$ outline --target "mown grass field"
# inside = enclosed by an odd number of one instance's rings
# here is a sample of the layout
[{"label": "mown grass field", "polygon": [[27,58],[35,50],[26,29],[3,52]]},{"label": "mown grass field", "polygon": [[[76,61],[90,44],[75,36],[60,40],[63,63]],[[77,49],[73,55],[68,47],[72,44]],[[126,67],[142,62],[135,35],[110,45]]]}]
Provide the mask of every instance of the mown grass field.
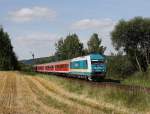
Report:
[{"label": "mown grass field", "polygon": [[145,92],[135,91],[131,91],[129,92],[120,90],[113,88],[101,88],[98,86],[91,85],[89,82],[74,79],[74,80],[66,78],[59,77],[47,75],[37,74],[33,75],[25,74],[18,72],[0,72],[0,114],[150,114],[150,97],[149,93]]}]

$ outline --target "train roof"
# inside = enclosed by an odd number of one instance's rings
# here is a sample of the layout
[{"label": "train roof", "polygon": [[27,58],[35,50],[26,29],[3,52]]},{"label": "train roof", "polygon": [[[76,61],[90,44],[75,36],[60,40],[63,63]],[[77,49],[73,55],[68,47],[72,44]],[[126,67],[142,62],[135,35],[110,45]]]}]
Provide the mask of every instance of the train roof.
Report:
[{"label": "train roof", "polygon": [[90,54],[89,54],[85,56],[76,57],[71,60],[74,60],[83,59],[83,60],[87,57],[89,56],[93,59],[105,59],[107,57],[105,55],[98,53],[92,53]]},{"label": "train roof", "polygon": [[53,62],[40,64],[33,65],[35,66],[39,66],[52,64],[63,63],[65,63],[71,61],[70,58],[69,60],[65,60]]}]

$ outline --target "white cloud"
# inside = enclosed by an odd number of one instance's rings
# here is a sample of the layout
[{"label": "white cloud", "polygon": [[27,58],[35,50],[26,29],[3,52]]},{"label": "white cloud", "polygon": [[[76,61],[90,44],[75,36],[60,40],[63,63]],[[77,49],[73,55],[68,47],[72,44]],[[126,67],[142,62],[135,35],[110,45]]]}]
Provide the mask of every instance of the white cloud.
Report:
[{"label": "white cloud", "polygon": [[87,29],[91,29],[95,28],[93,29],[98,28],[106,28],[114,26],[115,22],[108,18],[104,19],[86,19],[80,20],[76,22],[73,23],[72,26],[73,29],[77,29],[82,30]]},{"label": "white cloud", "polygon": [[21,43],[29,43],[27,44],[34,43],[39,43],[43,42],[52,41],[56,39],[56,35],[48,33],[31,33],[30,35],[18,36],[15,40]]},{"label": "white cloud", "polygon": [[30,52],[34,52],[35,53],[35,57],[49,56],[53,54],[55,49],[54,45],[56,41],[60,38],[58,35],[49,33],[33,33],[29,35],[27,35],[17,36],[16,38],[12,40],[12,41],[14,48],[14,49],[18,56],[19,54],[19,59],[28,58],[32,57]]},{"label": "white cloud", "polygon": [[30,21],[36,19],[45,19],[49,20],[53,19],[56,15],[56,12],[46,7],[41,7],[35,6],[37,7],[28,8],[24,8],[14,11],[10,13],[10,17],[13,21],[18,22],[23,22]]}]

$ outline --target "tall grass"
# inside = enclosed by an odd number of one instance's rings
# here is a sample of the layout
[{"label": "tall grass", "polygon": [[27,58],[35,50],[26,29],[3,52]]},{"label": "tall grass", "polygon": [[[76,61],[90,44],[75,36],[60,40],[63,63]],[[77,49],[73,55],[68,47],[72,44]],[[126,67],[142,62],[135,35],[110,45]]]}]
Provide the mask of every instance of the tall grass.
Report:
[{"label": "tall grass", "polygon": [[77,94],[77,95],[81,96],[85,96],[85,98],[89,98],[94,100],[100,103],[108,103],[117,107],[115,108],[119,108],[118,107],[127,109],[131,112],[135,112],[134,113],[138,112],[142,112],[144,113],[150,111],[149,106],[150,108],[150,94],[149,94],[145,91],[146,92],[134,90],[132,91],[128,91],[112,88],[97,86],[93,85],[89,82],[83,81],[84,80],[71,79],[59,77],[49,75],[40,75],[40,77],[42,77],[49,80],[49,81],[53,81],[53,82],[61,87],[67,91],[71,93]]},{"label": "tall grass", "polygon": [[148,110],[150,106],[150,95],[147,93],[146,92],[144,93],[141,91],[128,91],[130,92],[126,91],[116,90],[113,89],[109,91],[106,95],[106,99],[108,102],[112,102],[112,103],[117,105],[117,104],[121,103],[120,104],[125,106],[126,107],[130,109],[135,109],[133,110],[141,111]]},{"label": "tall grass", "polygon": [[135,85],[145,87],[150,87],[150,75],[149,71],[144,73],[140,72],[137,72],[133,75],[129,77],[122,81],[123,84],[131,85]]}]

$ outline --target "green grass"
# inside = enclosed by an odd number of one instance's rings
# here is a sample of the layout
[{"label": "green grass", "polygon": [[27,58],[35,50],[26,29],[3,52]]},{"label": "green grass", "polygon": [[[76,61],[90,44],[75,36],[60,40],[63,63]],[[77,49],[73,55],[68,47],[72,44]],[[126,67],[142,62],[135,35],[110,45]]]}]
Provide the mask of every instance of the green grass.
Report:
[{"label": "green grass", "polygon": [[109,91],[106,95],[106,97],[107,101],[113,103],[117,105],[119,103],[123,104],[126,107],[130,109],[134,109],[140,111],[147,110],[150,106],[150,95],[147,93],[146,92],[144,93],[141,91],[129,91],[131,92],[124,91],[118,90],[120,91],[116,90],[113,89]]},{"label": "green grass", "polygon": [[[91,98],[94,99],[99,102],[103,102],[112,104],[116,106],[122,106],[129,109],[130,110],[141,111],[145,111],[149,109],[150,105],[150,94],[149,94],[145,92],[137,91],[130,91],[120,90],[113,88],[106,88],[98,86],[95,86],[89,82],[83,81],[84,80],[72,79],[64,78],[55,76],[47,75],[43,75],[39,74],[38,76],[39,76],[52,81],[54,82],[65,89],[66,91],[77,94],[78,95],[83,95],[87,97],[87,98]],[[129,78],[125,80],[121,83],[133,85],[139,85],[149,87],[149,80],[146,80],[143,78],[139,80],[139,78],[135,79],[136,78]],[[136,83],[136,81],[137,80],[140,82]],[[135,81],[132,81],[133,80]]]},{"label": "green grass", "polygon": [[131,76],[126,79],[122,81],[122,84],[131,85],[133,85],[145,87],[150,87],[150,73],[142,73],[138,72],[136,73],[132,76]]}]

